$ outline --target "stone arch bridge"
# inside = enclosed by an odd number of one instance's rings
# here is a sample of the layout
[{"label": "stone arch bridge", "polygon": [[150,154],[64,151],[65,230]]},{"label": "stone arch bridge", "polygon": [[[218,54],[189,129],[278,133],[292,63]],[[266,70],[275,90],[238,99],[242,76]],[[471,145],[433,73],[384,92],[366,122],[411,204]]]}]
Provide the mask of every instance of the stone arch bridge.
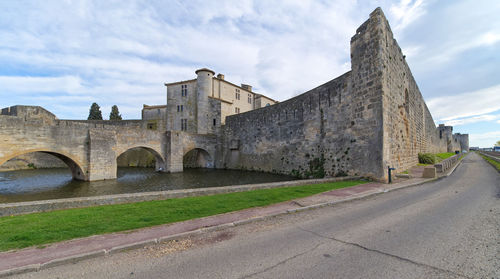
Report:
[{"label": "stone arch bridge", "polygon": [[194,154],[195,163],[202,167],[215,167],[215,157],[216,137],[209,135],[198,135],[181,132],[168,132],[147,129],[147,122],[140,120],[101,121],[59,120],[51,113],[41,107],[23,106],[15,106],[2,110],[0,117],[0,165],[11,159],[24,154],[34,152],[43,152],[56,156],[69,166],[74,179],[89,181],[117,178],[117,157],[130,149],[139,147],[146,149],[156,157],[156,170],[167,172],[181,172],[183,168],[183,160],[186,154]]}]

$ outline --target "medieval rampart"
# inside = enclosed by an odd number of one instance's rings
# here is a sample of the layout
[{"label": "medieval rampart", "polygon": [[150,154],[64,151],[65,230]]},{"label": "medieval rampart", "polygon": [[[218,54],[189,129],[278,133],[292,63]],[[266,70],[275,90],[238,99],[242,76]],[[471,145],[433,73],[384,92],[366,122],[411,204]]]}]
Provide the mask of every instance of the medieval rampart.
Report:
[{"label": "medieval rampart", "polygon": [[[228,117],[223,132],[223,163],[219,164],[228,168],[249,169],[306,176],[340,176],[349,174],[368,173],[373,169],[372,162],[380,161],[380,148],[381,142],[377,142],[378,134],[376,113],[378,100],[361,100],[359,96],[350,93],[352,89],[351,78],[351,71],[340,77],[299,96],[278,104],[241,114]],[[359,114],[357,103],[372,102],[370,109],[363,115]],[[358,168],[364,164],[367,168]],[[368,149],[372,152],[363,152]]]},{"label": "medieval rampart", "polygon": [[249,169],[305,176],[322,176],[359,175],[368,176],[378,180],[387,180],[387,167],[394,167],[400,170],[404,170],[418,163],[418,153],[430,152],[435,153],[461,149],[459,144],[467,141],[464,136],[459,138],[454,135],[444,136],[436,126],[407,64],[399,46],[395,40],[382,10],[378,8],[371,14],[369,19],[359,27],[351,40],[351,71],[306,93],[276,105],[228,117],[223,131],[221,165],[228,168]]}]

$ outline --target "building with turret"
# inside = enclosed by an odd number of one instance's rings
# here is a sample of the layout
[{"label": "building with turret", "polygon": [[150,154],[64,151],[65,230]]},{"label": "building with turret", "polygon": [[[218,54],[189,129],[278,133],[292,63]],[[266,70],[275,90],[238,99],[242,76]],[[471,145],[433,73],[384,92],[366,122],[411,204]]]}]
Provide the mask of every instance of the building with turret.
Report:
[{"label": "building with turret", "polygon": [[417,165],[419,153],[434,153],[466,151],[470,148],[468,134],[453,134],[452,126],[436,125],[407,63],[406,58],[394,37],[388,22],[381,9],[377,7],[357,30],[350,41],[351,59],[351,70],[304,93],[279,103],[253,91],[251,86],[243,84],[239,86],[225,80],[224,76],[206,68],[198,69],[194,79],[164,84],[167,88],[167,106],[143,106],[142,120],[97,121],[60,120],[43,108],[19,106],[2,109],[0,117],[0,165],[12,158],[30,152],[44,152],[58,156],[71,168],[74,179],[89,180],[116,179],[117,158],[130,149],[143,148],[155,155],[155,168],[160,171],[179,172],[185,167],[199,167],[259,171],[286,174],[302,177],[361,176],[388,182],[388,168],[395,168],[398,173]]},{"label": "building with turret", "polygon": [[183,131],[201,134],[216,133],[225,122],[226,117],[232,115],[250,111],[259,108],[272,105],[278,103],[275,100],[252,91],[252,86],[245,84],[237,85],[225,80],[224,74],[219,74],[215,77],[215,72],[206,68],[202,68],[195,71],[197,77],[194,79],[169,83],[165,83],[167,90],[167,122],[166,129],[173,131]]}]

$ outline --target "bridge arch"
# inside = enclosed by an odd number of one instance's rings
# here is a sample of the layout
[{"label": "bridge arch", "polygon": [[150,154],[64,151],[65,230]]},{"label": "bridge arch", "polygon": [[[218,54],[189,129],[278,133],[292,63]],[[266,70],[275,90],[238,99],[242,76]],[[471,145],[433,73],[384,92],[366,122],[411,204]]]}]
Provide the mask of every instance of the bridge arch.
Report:
[{"label": "bridge arch", "polygon": [[117,154],[116,159],[117,161],[119,157],[126,152],[133,149],[142,149],[147,151],[151,153],[155,158],[155,170],[158,171],[164,171],[166,170],[165,165],[165,160],[158,150],[157,152],[154,148],[141,145],[136,145],[138,146],[131,146],[123,149],[116,153]]},{"label": "bridge arch", "polygon": [[193,148],[183,153],[183,168],[214,168],[214,157],[206,150],[202,148]]},{"label": "bridge arch", "polygon": [[78,180],[83,180],[83,181],[87,180],[87,174],[84,170],[83,165],[80,161],[73,156],[65,152],[45,149],[31,149],[27,150],[24,150],[11,153],[1,158],[0,159],[0,166],[9,160],[22,155],[36,152],[40,152],[44,153],[49,154],[56,157],[62,161],[68,166],[71,171],[73,179]]}]

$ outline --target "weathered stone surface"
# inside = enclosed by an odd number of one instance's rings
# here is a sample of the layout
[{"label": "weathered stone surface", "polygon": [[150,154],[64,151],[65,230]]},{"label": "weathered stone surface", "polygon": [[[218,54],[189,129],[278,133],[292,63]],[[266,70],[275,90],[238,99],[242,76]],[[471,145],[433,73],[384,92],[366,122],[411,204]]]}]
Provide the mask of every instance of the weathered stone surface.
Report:
[{"label": "weathered stone surface", "polygon": [[116,158],[125,151],[135,147],[142,147],[148,149],[155,155],[158,167],[164,167],[165,149],[165,134],[147,129],[145,121],[81,121],[59,120],[52,114],[41,108],[37,107],[16,106],[1,111],[6,114],[0,115],[0,165],[17,156],[33,152],[44,152],[55,156],[63,161],[71,170],[74,178],[82,180],[116,179]]},{"label": "weathered stone surface", "polygon": [[[220,100],[209,95],[213,90],[213,72],[204,68],[196,72],[199,78],[169,85],[168,102],[164,120],[157,123],[166,123],[166,128],[148,129],[152,124],[147,121],[73,121],[59,120],[51,113],[39,107],[27,107],[19,106],[3,109],[0,118],[0,164],[13,157],[35,151],[48,152],[62,159],[72,169],[74,178],[87,180],[116,179],[116,158],[130,148],[143,147],[155,154],[157,169],[173,172],[182,171],[184,162],[187,167],[207,167],[254,170],[308,177],[360,175],[382,181],[388,181],[387,167],[396,168],[396,172],[407,169],[418,163],[418,153],[432,153],[468,150],[468,135],[453,134],[450,126],[436,126],[385,17],[381,9],[377,8],[359,28],[351,39],[351,71],[303,94],[278,104],[226,117],[225,125],[221,125],[225,109]],[[182,85],[188,91],[187,95],[181,95]],[[183,110],[181,105],[195,109]]]},{"label": "weathered stone surface", "polygon": [[436,168],[434,167],[425,167],[423,173],[422,177],[425,178],[435,178],[436,176]]},{"label": "weathered stone surface", "polygon": [[[301,95],[273,106],[228,117],[223,131],[221,165],[229,168],[261,170],[265,171],[306,176],[324,175],[328,176],[353,175],[361,175],[384,181],[388,179],[386,170],[388,166],[404,170],[418,163],[418,153],[434,153],[468,149],[468,135],[457,136],[450,134],[444,137],[436,126],[400,49],[394,37],[382,10],[378,8],[371,14],[369,19],[359,27],[351,40],[351,71],[337,78]],[[241,144],[238,149],[234,149],[234,140]]]}]

